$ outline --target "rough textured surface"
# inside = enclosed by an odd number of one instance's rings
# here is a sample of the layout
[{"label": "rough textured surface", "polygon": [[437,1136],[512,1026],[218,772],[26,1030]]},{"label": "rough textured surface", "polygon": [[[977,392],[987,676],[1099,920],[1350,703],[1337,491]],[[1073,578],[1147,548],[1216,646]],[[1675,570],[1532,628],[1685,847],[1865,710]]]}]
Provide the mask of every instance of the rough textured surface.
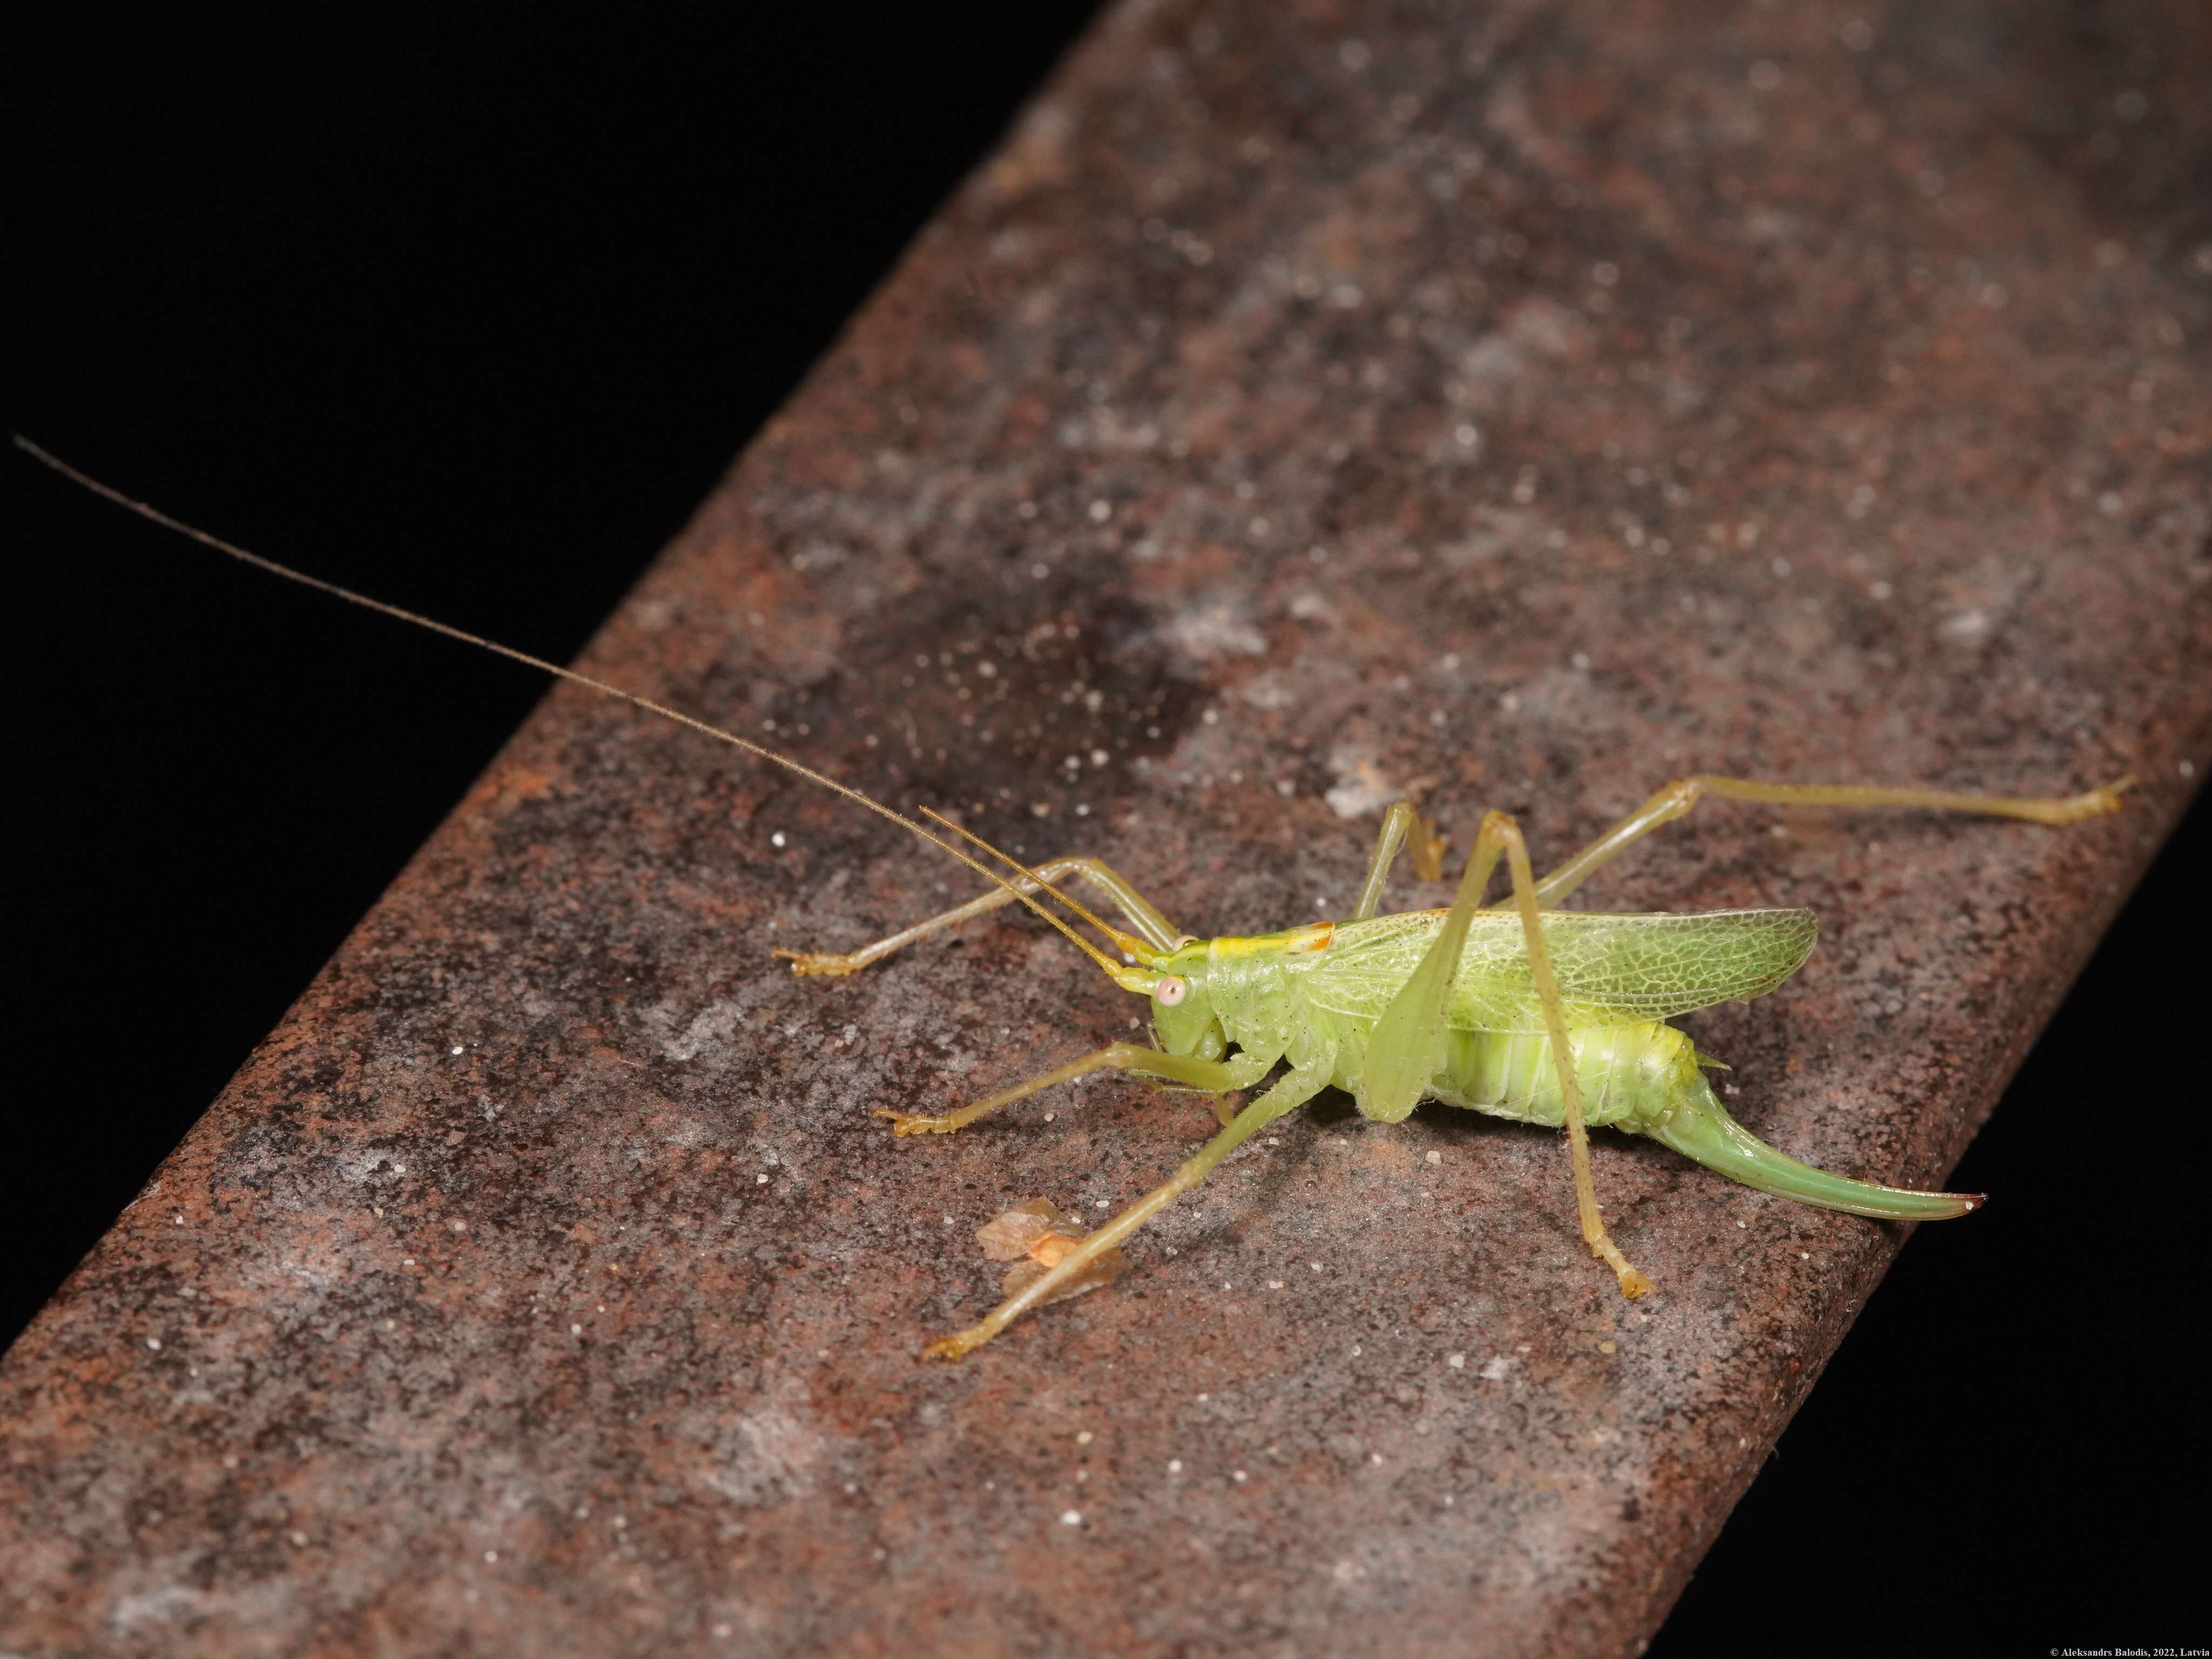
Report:
[{"label": "rough textured surface", "polygon": [[[1020,850],[1102,852],[1194,930],[1277,927],[1347,902],[1388,789],[1416,782],[1463,839],[1480,806],[1504,805],[1557,854],[1680,769],[2057,792],[2132,770],[2146,781],[2125,817],[2060,835],[2001,823],[1701,813],[1590,890],[1608,908],[1808,902],[1827,930],[1811,966],[1775,997],[1687,1022],[1735,1066],[1734,1109],[1783,1147],[1843,1171],[1932,1183],[1956,1155],[2185,794],[2179,763],[2206,757],[2212,574],[2212,238],[2202,216],[2212,24],[2183,0],[2091,35],[2059,6],[1936,5],[1899,14],[1586,3],[1431,16],[1373,5],[1127,7],[1107,20],[593,647],[592,670],[779,741],[884,797],[945,805]],[[1121,1285],[1050,1311],[957,1370],[921,1367],[915,1348],[987,1306],[998,1277],[973,1229],[1031,1194],[1091,1213],[1150,1186],[1206,1128],[1201,1105],[1099,1079],[956,1139],[895,1144],[866,1109],[965,1097],[1121,1034],[1135,1010],[1033,922],[988,922],[845,982],[796,982],[763,960],[771,943],[848,948],[965,890],[895,830],[619,708],[562,690],[504,755],[0,1369],[0,1644],[20,1653],[1206,1652],[1628,1652],[1650,1631],[1897,1245],[1893,1230],[1759,1198],[1641,1142],[1601,1141],[1598,1173],[1616,1235],[1662,1290],[1631,1307],[1580,1249],[1555,1139],[1436,1109],[1384,1128],[1325,1100],[1135,1243]]]}]

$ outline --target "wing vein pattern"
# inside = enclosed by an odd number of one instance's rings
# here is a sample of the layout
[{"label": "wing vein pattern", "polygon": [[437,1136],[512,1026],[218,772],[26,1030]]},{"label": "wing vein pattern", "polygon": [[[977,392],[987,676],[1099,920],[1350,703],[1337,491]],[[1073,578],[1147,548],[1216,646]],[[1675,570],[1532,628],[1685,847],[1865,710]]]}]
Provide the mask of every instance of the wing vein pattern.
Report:
[{"label": "wing vein pattern", "polygon": [[[1620,915],[1562,911],[1545,912],[1545,932],[1571,1027],[1595,1029],[1663,1019],[1726,1001],[1750,1000],[1772,989],[1796,971],[1812,950],[1818,930],[1814,913],[1802,908],[1759,908],[1691,914]],[[1431,909],[1339,924],[1327,949],[1291,963],[1308,1001],[1321,1009],[1358,1018],[1378,1018],[1438,933],[1444,912]],[[1485,911],[1475,915],[1448,1010],[1451,1025],[1459,1030],[1529,1033],[1544,1030],[1518,916],[1509,911]]]}]

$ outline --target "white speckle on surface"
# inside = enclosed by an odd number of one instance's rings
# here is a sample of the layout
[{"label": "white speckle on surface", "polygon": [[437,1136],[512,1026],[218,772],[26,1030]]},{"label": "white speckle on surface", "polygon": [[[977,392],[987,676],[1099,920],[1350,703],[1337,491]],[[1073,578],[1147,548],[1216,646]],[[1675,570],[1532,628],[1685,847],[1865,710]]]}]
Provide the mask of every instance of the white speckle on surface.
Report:
[{"label": "white speckle on surface", "polygon": [[1384,1461],[1382,1455],[1378,1452],[1370,1454],[1370,1461],[1371,1465],[1380,1467]]},{"label": "white speckle on surface", "polygon": [[1093,1433],[1088,1430],[1078,1432],[1076,1437],[1077,1443],[1080,1445],[1086,1445],[1092,1443],[1094,1437]]},{"label": "white speckle on surface", "polygon": [[1243,1469],[1233,1470],[1232,1478],[1234,1481],[1240,1484],[1248,1481],[1248,1472]]},{"label": "white speckle on surface", "polygon": [[159,1351],[162,1345],[161,1340],[156,1337],[149,1337],[145,1340],[145,1345],[149,1350]]},{"label": "white speckle on surface", "polygon": [[1062,1523],[1068,1526],[1077,1526],[1080,1524],[1083,1518],[1080,1511],[1072,1509],[1062,1512],[1060,1518]]},{"label": "white speckle on surface", "polygon": [[1466,1363],[1466,1355],[1462,1352],[1454,1352],[1448,1357],[1447,1363],[1451,1369],[1463,1369]]},{"label": "white speckle on surface", "polygon": [[291,1542],[296,1547],[304,1547],[309,1541],[308,1535],[303,1531],[294,1531],[289,1534]]},{"label": "white speckle on surface", "polygon": [[[1260,656],[1267,651],[1265,638],[1247,617],[1241,602],[1219,599],[1192,605],[1176,614],[1161,630],[1167,641],[1188,657],[1205,662],[1229,655]],[[1218,717],[1209,709],[1207,724]]]},{"label": "white speckle on surface", "polygon": [[583,1332],[583,1327],[579,1323],[572,1323],[570,1328],[572,1336],[580,1336]]},{"label": "white speckle on surface", "polygon": [[1284,1281],[1278,1279],[1270,1279],[1267,1281],[1268,1289],[1279,1290],[1284,1288]]},{"label": "white speckle on surface", "polygon": [[1182,1472],[1183,1464],[1181,1459],[1170,1459],[1167,1466],[1169,1472],[1172,1474],[1178,1474]]},{"label": "white speckle on surface", "polygon": [[496,1564],[499,1559],[498,1552],[494,1549],[487,1549],[483,1553],[483,1560],[487,1565]]},{"label": "white speckle on surface", "polygon": [[2179,775],[2185,780],[2194,777],[2196,769],[2192,762],[2185,759],[2179,763]]},{"label": "white speckle on surface", "polygon": [[1425,1152],[1425,1162],[1431,1165],[1440,1165],[1442,1162],[1441,1152],[1434,1150]]},{"label": "white speckle on surface", "polygon": [[771,845],[778,848],[783,848],[787,843],[787,839],[785,834],[779,830],[772,834],[770,837]]},{"label": "white speckle on surface", "polygon": [[1324,1265],[1319,1261],[1313,1261],[1310,1263],[1310,1270],[1317,1273],[1324,1271]]},{"label": "white speckle on surface", "polygon": [[1478,1373],[1484,1380],[1495,1382],[1504,1380],[1517,1361],[1501,1355],[1494,1356],[1485,1363]]},{"label": "white speckle on surface", "polygon": [[1942,638],[1952,642],[1972,647],[1984,643],[1994,629],[1994,623],[1988,612],[1979,607],[1972,607],[1947,618],[1938,625],[1936,631]]},{"label": "white speckle on surface", "polygon": [[757,1174],[757,1185],[764,1185],[769,1183],[769,1176],[764,1173]]},{"label": "white speckle on surface", "polygon": [[1344,744],[1330,754],[1329,765],[1340,781],[1323,794],[1326,802],[1340,818],[1352,819],[1382,809],[1397,799],[1401,790],[1380,772],[1372,752],[1363,746]]},{"label": "white speckle on surface", "polygon": [[460,1056],[465,1051],[464,1047],[460,1045],[454,1045],[449,1049],[452,1056]]}]

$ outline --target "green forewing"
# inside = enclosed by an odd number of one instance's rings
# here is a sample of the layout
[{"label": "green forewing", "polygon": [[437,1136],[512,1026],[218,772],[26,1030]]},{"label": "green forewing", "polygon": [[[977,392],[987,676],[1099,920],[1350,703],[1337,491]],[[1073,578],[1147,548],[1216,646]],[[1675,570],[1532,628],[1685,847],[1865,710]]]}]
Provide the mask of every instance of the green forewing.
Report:
[{"label": "green forewing", "polygon": [[[1547,910],[1543,927],[1571,1027],[1594,1029],[1662,1019],[1723,1002],[1754,998],[1774,988],[1803,963],[1817,937],[1815,917],[1805,909],[1752,909],[1682,915],[1617,915]],[[1323,1009],[1358,1018],[1380,1018],[1437,934],[1444,911],[1405,913],[1338,925],[1326,949],[1285,958],[1309,1000]],[[1453,1028],[1498,1032],[1531,1032],[1544,1030],[1519,916],[1512,911],[1486,910],[1475,915],[1447,1012]]]}]

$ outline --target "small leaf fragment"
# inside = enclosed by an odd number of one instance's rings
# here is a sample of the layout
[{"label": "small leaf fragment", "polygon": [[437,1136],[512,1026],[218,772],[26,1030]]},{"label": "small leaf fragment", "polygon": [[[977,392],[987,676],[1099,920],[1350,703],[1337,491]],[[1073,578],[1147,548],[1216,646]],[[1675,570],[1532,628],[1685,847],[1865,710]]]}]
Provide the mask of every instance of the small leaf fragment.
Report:
[{"label": "small leaf fragment", "polygon": [[[1023,1201],[978,1230],[977,1238],[988,1260],[1014,1261],[1002,1281],[1002,1294],[1010,1297],[1019,1293],[1066,1259],[1088,1236],[1088,1230],[1049,1200],[1036,1198]],[[1124,1255],[1118,1248],[1101,1253],[1046,1299],[1047,1305],[1114,1282],[1127,1267]]]}]

